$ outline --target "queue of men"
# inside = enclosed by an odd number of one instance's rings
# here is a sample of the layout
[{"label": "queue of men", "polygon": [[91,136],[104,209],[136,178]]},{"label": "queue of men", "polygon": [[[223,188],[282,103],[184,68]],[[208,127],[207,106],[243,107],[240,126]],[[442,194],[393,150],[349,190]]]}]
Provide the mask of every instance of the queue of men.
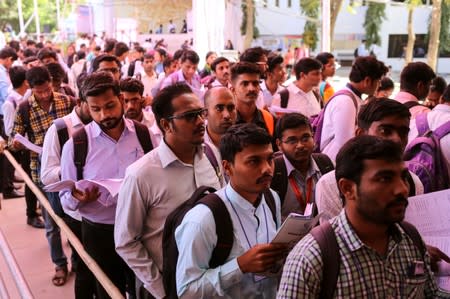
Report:
[{"label": "queue of men", "polygon": [[[8,139],[10,151],[15,151],[39,188],[64,180],[79,182],[74,188],[45,193],[53,209],[72,229],[87,251],[123,295],[136,298],[450,298],[436,284],[430,260],[450,263],[450,258],[437,248],[424,244],[414,227],[403,222],[409,196],[450,188],[450,86],[446,87],[433,111],[419,103],[428,95],[435,74],[426,64],[415,62],[405,67],[401,74],[400,92],[395,99],[373,97],[388,68],[374,57],[359,57],[354,61],[349,76],[350,81],[342,90],[334,90],[326,80],[334,75],[334,57],[329,53],[301,59],[294,65],[295,81],[284,88],[285,72],[284,58],[259,47],[247,49],[236,63],[209,53],[208,72],[202,80],[198,72],[199,56],[194,50],[181,50],[165,58],[166,52],[161,49],[144,53],[137,48],[132,51],[143,55],[127,62],[128,45],[118,43],[108,52],[100,53],[70,81],[52,48],[44,48],[37,53],[38,65],[11,66],[19,55],[9,47],[0,50],[0,88],[2,136]],[[76,298],[109,298],[108,294],[73,249],[69,263],[63,251],[59,227],[43,208],[43,222],[36,211],[36,199],[27,191],[27,224],[37,228],[45,228],[55,272],[51,282],[56,286],[65,285],[70,269],[76,274],[74,294]],[[289,213],[315,216],[322,215],[320,228],[336,237],[334,252],[339,271],[333,274],[320,241],[310,233],[290,251],[288,245],[270,242]],[[445,170],[438,183],[405,165],[404,152],[414,159],[409,146],[422,136],[424,124],[431,131],[439,132],[439,154]],[[1,186],[5,199],[23,196],[13,189],[14,172],[2,156]],[[117,197],[94,185],[82,185],[83,180],[122,181]],[[30,142],[43,147],[42,155],[26,150],[17,138],[18,134],[28,137]],[[410,275],[408,267],[417,261],[423,268],[420,276]],[[206,196],[195,193],[203,186],[211,187]],[[273,268],[284,264],[284,270],[267,275]],[[370,96],[363,102],[363,94]]]}]

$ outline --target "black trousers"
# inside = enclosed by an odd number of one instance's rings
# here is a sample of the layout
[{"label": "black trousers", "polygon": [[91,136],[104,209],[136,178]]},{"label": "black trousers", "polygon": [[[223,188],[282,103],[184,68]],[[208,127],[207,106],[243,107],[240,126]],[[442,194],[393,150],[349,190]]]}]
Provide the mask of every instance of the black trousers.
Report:
[{"label": "black trousers", "polygon": [[[82,238],[84,247],[87,252],[96,262],[122,294],[125,296],[125,292],[128,292],[131,298],[135,298],[135,285],[134,274],[119,255],[115,252],[114,235],[114,225],[95,223],[83,218],[82,223]],[[96,281],[96,298],[102,299],[110,297],[98,281]]]},{"label": "black trousers", "polygon": [[[25,193],[26,209],[26,213],[27,217],[33,217],[37,216],[36,212],[37,204],[37,198],[36,196],[26,184],[25,186]],[[27,150],[23,150],[19,152],[17,152],[21,165],[23,169],[31,179],[30,158],[30,152]]]}]

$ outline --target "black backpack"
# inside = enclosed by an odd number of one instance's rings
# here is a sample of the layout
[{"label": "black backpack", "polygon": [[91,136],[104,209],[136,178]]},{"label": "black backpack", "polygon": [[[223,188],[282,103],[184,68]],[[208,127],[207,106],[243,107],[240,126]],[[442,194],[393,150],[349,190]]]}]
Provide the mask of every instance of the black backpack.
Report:
[{"label": "black backpack", "polygon": [[[171,299],[178,298],[176,289],[176,268],[179,254],[175,238],[175,230],[181,223],[186,213],[198,204],[204,204],[211,210],[216,224],[221,224],[216,226],[217,244],[213,251],[209,264],[209,268],[215,268],[225,263],[231,251],[233,244],[233,224],[229,213],[221,198],[214,193],[216,191],[213,187],[200,186],[192,195],[189,199],[170,213],[166,219],[163,232],[163,283],[166,294],[166,298]],[[265,200],[271,211],[273,218],[276,224],[276,214],[275,201],[269,188],[264,194]]]},{"label": "black backpack", "polygon": [[[324,299],[329,299],[333,298],[340,271],[340,260],[339,247],[334,230],[329,222],[325,222],[311,230],[311,234],[318,244],[320,248],[323,265],[322,278],[320,286],[320,294],[319,298]],[[413,225],[405,221],[403,221],[398,223],[406,233],[412,240],[414,244],[420,251],[423,258],[425,258],[426,250],[419,233]]]},{"label": "black backpack", "polygon": [[[72,135],[74,146],[74,163],[76,167],[77,173],[77,179],[78,181],[83,179],[83,171],[86,161],[87,154],[88,150],[88,143],[87,134],[85,128],[81,128]],[[138,140],[145,154],[149,152],[153,149],[153,145],[151,141],[150,134],[148,128],[144,125],[140,123],[133,120]],[[58,137],[59,139],[59,132]]]},{"label": "black backpack", "polygon": [[[275,154],[274,162],[275,166],[274,173],[271,185],[271,188],[277,192],[280,197],[281,205],[282,207],[287,190],[288,182],[288,176],[285,162],[282,154],[283,153],[279,152]],[[322,175],[334,170],[334,166],[331,160],[327,155],[319,153],[313,153],[312,157],[316,163]]]}]

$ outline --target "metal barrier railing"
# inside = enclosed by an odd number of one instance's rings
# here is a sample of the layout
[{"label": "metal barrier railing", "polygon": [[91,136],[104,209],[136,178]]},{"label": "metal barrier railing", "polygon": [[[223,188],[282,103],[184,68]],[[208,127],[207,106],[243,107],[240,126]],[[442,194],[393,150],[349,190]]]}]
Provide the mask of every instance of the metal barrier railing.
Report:
[{"label": "metal barrier railing", "polygon": [[0,273],[0,298],[3,299],[9,299],[10,297],[5,284],[2,275],[2,273]]},{"label": "metal barrier railing", "polygon": [[105,274],[95,261],[84,249],[82,244],[72,231],[60,217],[56,215],[47,199],[38,187],[33,182],[8,150],[2,150],[2,147],[1,143],[5,141],[0,136],[0,153],[3,153],[23,179],[42,205],[60,228],[60,229],[66,236],[81,258],[111,298],[116,299],[122,299],[124,298],[118,289]]}]

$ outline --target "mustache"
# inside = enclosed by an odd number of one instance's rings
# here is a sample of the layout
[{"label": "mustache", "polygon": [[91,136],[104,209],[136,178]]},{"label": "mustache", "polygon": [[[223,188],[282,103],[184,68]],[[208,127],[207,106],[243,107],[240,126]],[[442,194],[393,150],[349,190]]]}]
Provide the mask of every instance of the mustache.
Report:
[{"label": "mustache", "polygon": [[203,132],[201,131],[205,131],[205,125],[202,125],[200,126],[194,130],[194,134],[201,133]]},{"label": "mustache", "polygon": [[392,202],[387,205],[388,208],[394,206],[398,205],[399,204],[405,204],[403,205],[408,206],[409,202],[408,204],[408,199],[405,197],[400,195],[396,197]]},{"label": "mustache", "polygon": [[252,96],[256,97],[257,95],[258,97],[258,93],[254,92],[249,92],[251,93],[246,94],[247,97]]},{"label": "mustache", "polygon": [[268,175],[263,175],[263,176],[257,179],[256,183],[258,184],[262,182],[264,180],[268,179],[272,180],[273,176],[271,175],[266,174]]}]

